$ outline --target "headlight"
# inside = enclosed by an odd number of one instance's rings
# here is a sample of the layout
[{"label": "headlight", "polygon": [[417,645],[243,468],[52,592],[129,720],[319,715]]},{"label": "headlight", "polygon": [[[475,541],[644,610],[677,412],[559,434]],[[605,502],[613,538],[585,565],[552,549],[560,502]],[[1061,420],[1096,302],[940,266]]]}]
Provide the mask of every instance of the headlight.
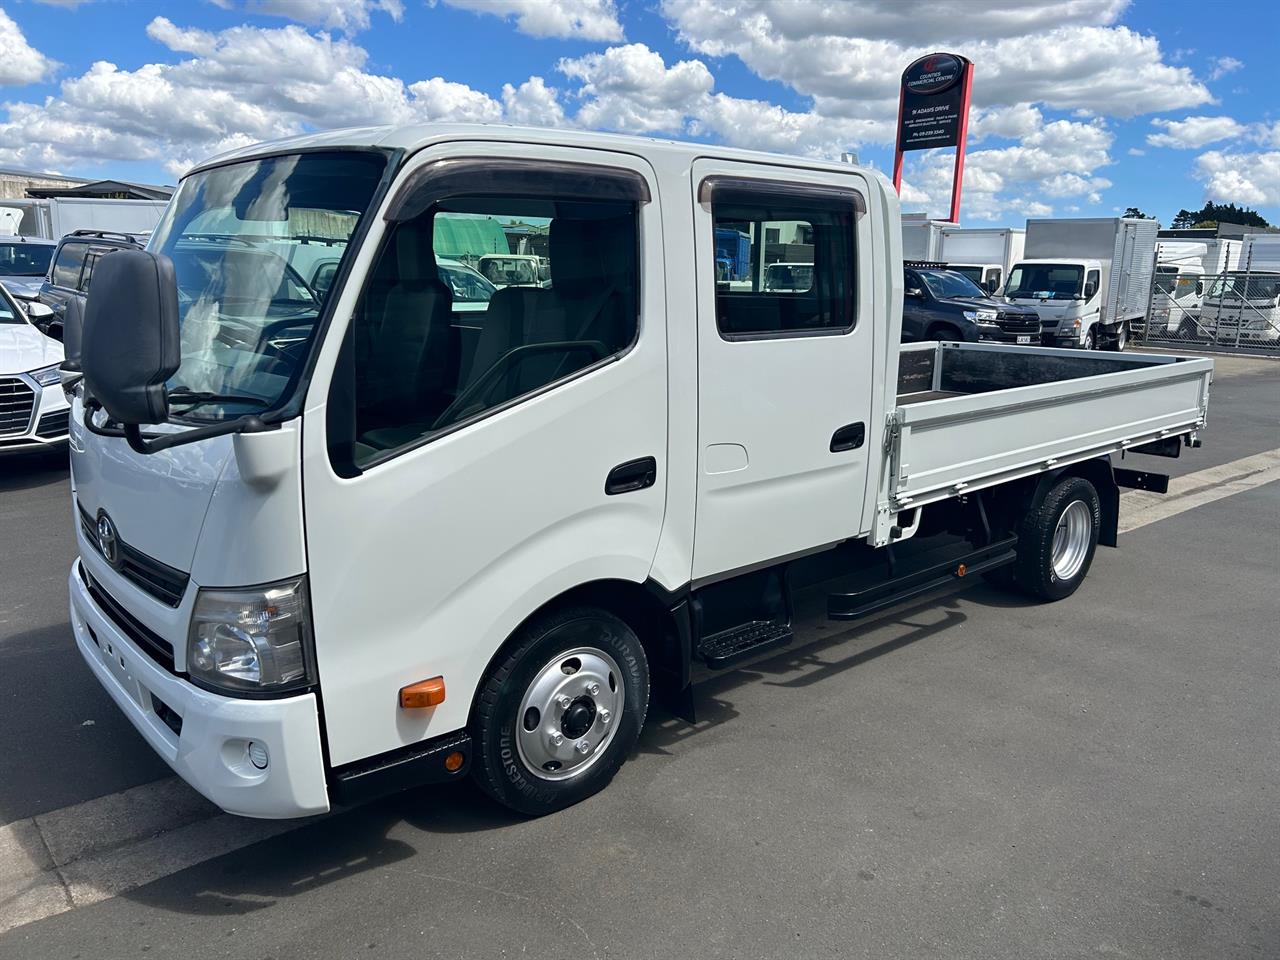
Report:
[{"label": "headlight", "polygon": [[998,316],[998,312],[986,310],[968,311],[963,312],[965,319],[978,322],[990,324],[994,323]]},{"label": "headlight", "polygon": [[279,692],[309,685],[315,680],[313,644],[306,579],[300,578],[243,590],[201,589],[195,603],[188,640],[187,667],[190,676],[209,685],[232,690]]},{"label": "headlight", "polygon": [[59,367],[58,363],[31,371],[27,374],[43,387],[51,386],[60,382]]}]

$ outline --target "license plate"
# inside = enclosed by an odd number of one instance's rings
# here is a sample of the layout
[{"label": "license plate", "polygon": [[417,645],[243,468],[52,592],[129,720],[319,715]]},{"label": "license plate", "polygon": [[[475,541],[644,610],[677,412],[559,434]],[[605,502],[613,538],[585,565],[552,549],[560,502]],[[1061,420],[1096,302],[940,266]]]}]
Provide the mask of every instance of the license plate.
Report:
[{"label": "license plate", "polygon": [[1019,344],[1028,344],[1032,342],[1032,337],[1029,335],[1018,335],[1016,341]]}]

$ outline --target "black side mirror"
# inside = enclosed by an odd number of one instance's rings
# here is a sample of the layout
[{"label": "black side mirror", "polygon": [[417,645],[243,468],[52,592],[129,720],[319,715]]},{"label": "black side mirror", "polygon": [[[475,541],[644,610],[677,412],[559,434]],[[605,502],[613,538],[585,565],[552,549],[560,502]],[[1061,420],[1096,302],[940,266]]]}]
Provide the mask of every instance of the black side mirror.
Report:
[{"label": "black side mirror", "polygon": [[999,287],[999,281],[994,278],[989,278],[985,283],[984,287],[988,295],[994,296]]},{"label": "black side mirror", "polygon": [[912,287],[906,289],[905,294],[907,297],[919,299],[923,297],[923,292],[922,288]]},{"label": "black side mirror", "polygon": [[173,264],[169,257],[143,250],[121,250],[100,259],[94,270],[84,313],[79,352],[86,388],[115,421],[128,425],[161,423],[168,419],[168,402],[165,383],[178,370],[181,360],[176,279]]},{"label": "black side mirror", "polygon": [[1095,282],[1091,282],[1086,284],[1084,291],[1084,296],[1086,300],[1092,299],[1097,292],[1098,288],[1098,284]]}]

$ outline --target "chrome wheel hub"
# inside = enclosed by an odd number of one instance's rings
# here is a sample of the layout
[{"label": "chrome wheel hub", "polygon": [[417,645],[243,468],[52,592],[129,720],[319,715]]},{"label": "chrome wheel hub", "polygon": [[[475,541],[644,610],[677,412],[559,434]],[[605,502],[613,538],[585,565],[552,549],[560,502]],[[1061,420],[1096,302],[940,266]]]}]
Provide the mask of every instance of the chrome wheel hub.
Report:
[{"label": "chrome wheel hub", "polygon": [[516,738],[519,755],[531,773],[545,780],[564,781],[584,773],[606,750],[614,737],[624,704],[622,674],[615,660],[599,648],[580,647],[558,655],[537,672],[524,695],[516,721]]},{"label": "chrome wheel hub", "polygon": [[1070,580],[1079,572],[1087,556],[1092,534],[1092,518],[1088,506],[1082,501],[1077,500],[1070,503],[1060,518],[1054,532],[1052,547],[1052,564],[1053,572],[1059,580]]}]

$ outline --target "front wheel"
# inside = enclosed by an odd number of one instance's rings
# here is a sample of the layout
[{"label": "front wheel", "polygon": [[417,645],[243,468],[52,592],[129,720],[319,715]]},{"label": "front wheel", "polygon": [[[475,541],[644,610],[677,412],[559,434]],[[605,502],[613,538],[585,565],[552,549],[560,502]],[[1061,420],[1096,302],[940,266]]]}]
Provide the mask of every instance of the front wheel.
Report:
[{"label": "front wheel", "polygon": [[1044,600],[1061,600],[1074,593],[1087,574],[1096,550],[1101,524],[1101,509],[1098,494],[1091,483],[1080,477],[1065,477],[1050,490],[1039,507],[1029,512],[1019,526],[1014,576],[1018,587],[1024,592]]},{"label": "front wheel", "polygon": [[500,803],[525,815],[542,815],[568,807],[606,787],[638,740],[647,712],[649,693],[648,667],[642,644],[629,626],[608,611],[580,606],[534,618],[515,635],[509,652],[494,664],[480,689],[473,717],[473,730],[478,756],[472,772],[479,786]]},{"label": "front wheel", "polygon": [[1096,326],[1091,326],[1086,332],[1083,344],[1083,348],[1087,350],[1093,350],[1097,349],[1097,330]]}]

